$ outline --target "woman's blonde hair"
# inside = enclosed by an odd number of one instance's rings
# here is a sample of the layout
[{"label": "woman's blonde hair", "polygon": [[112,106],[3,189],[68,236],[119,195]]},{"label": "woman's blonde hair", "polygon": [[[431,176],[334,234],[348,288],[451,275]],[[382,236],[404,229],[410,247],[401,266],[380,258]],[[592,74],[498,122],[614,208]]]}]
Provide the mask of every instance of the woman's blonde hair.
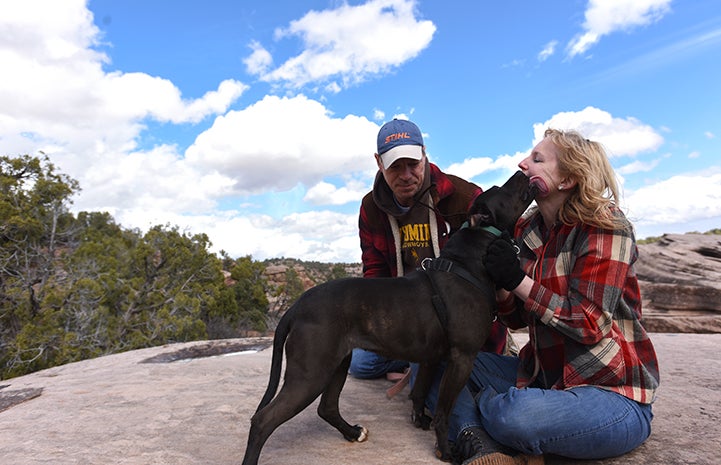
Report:
[{"label": "woman's blonde hair", "polygon": [[584,223],[607,229],[622,227],[628,227],[628,223],[613,207],[618,206],[619,196],[615,173],[601,144],[587,139],[576,131],[562,131],[554,129],[547,129],[544,134],[544,138],[549,138],[558,149],[558,166],[562,178],[567,177],[577,182],[569,198],[559,210],[559,220],[568,225]]}]

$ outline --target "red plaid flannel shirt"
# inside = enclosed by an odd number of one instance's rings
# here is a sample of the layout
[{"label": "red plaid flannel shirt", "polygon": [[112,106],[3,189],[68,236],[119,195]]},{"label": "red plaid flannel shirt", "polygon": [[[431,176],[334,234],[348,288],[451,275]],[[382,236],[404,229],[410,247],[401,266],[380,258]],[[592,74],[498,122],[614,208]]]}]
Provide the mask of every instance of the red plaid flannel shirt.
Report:
[{"label": "red plaid flannel shirt", "polygon": [[[652,403],[659,383],[659,368],[654,348],[641,322],[641,295],[633,265],[639,254],[632,231],[606,230],[586,225],[569,226],[557,223],[549,232],[544,242],[540,214],[536,212],[518,221],[515,233],[521,247],[520,259],[523,270],[536,281],[526,302],[513,297],[500,304],[500,318],[512,329],[528,326],[530,339],[519,355],[521,359],[517,382],[518,388],[528,386],[561,389],[585,385],[592,385],[613,391],[641,403]],[[627,221],[619,209],[613,212]]]}]

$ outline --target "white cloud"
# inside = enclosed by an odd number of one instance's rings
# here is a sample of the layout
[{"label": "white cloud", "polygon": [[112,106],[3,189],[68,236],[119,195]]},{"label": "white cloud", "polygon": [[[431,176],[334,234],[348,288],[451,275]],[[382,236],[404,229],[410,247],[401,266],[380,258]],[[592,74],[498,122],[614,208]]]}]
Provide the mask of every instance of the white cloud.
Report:
[{"label": "white cloud", "polygon": [[186,152],[186,161],[199,172],[220,173],[234,181],[234,192],[238,194],[248,194],[291,189],[299,183],[309,186],[315,185],[326,176],[342,173],[367,175],[375,170],[373,154],[378,126],[365,118],[351,115],[335,119],[320,102],[301,96],[291,97],[268,96],[241,111],[231,111],[224,115],[217,117],[211,128],[199,135],[193,145]]},{"label": "white cloud", "polygon": [[657,231],[659,227],[665,228],[664,232],[686,232],[694,230],[694,224],[713,220],[718,228],[721,223],[721,170],[713,167],[710,172],[679,175],[645,186],[635,190],[626,192],[625,201],[629,217],[634,223],[641,237],[648,235],[645,231]]},{"label": "white cloud", "polygon": [[97,93],[104,101],[98,102],[103,106],[102,111],[107,114],[116,114],[118,118],[139,121],[148,117],[160,122],[185,123],[197,123],[209,115],[222,113],[247,89],[246,85],[234,80],[226,80],[220,83],[217,90],[207,92],[202,98],[189,101],[183,100],[179,90],[170,80],[150,76],[144,73],[112,73],[102,76],[97,83]]},{"label": "white cloud", "polygon": [[344,214],[327,211],[317,211],[291,214],[278,218],[262,214],[242,214],[236,211],[214,211],[196,215],[181,214],[163,210],[143,207],[122,211],[115,219],[124,226],[133,225],[143,230],[157,224],[165,224],[177,226],[181,230],[193,233],[205,233],[212,242],[211,250],[216,253],[222,250],[234,257],[250,255],[257,260],[280,257],[287,257],[326,262],[360,262],[360,251],[357,226],[357,214]]},{"label": "white cloud", "polygon": [[547,121],[534,124],[534,145],[543,138],[544,131],[549,128],[564,130],[574,129],[578,131],[589,139],[602,143],[606,149],[609,157],[624,156],[634,156],[640,153],[653,151],[659,148],[664,141],[663,137],[651,127],[632,117],[622,118],[614,117],[608,112],[592,107],[588,107],[578,112],[561,112],[554,115]]},{"label": "white cloud", "polygon": [[239,215],[235,213],[191,217],[181,216],[174,218],[171,224],[187,225],[188,229],[205,232],[212,239],[214,251],[224,250],[232,257],[251,255],[258,260],[277,257],[288,257],[325,262],[360,262],[360,251],[357,226],[357,214],[343,214],[326,211],[314,211],[288,215],[278,219],[265,215]]},{"label": "white cloud", "polygon": [[[373,0],[360,5],[349,5],[343,2],[338,8],[319,11],[311,11],[301,18],[290,23],[288,27],[276,31],[276,40],[299,36],[303,43],[302,53],[287,60],[276,68],[267,70],[256,65],[259,77],[267,82],[285,83],[291,87],[300,87],[310,82],[337,80],[336,85],[341,88],[361,82],[373,76],[387,72],[414,58],[429,45],[437,27],[430,21],[416,19],[416,0]],[[268,64],[269,60],[266,56],[261,63]],[[259,53],[258,48],[254,52],[254,56]],[[257,57],[250,62],[258,61]]]},{"label": "white cloud", "polygon": [[542,50],[538,55],[537,59],[542,62],[547,60],[551,56],[555,53],[555,51],[558,41],[554,40],[544,46]]},{"label": "white cloud", "polygon": [[315,205],[343,205],[352,202],[359,204],[364,195],[369,192],[372,187],[370,183],[351,180],[344,186],[339,187],[327,182],[320,182],[308,190],[303,200]]},{"label": "white cloud", "polygon": [[342,91],[342,89],[338,84],[337,82],[330,82],[324,87],[325,91],[331,94],[336,94]]},{"label": "white cloud", "polygon": [[[1,2],[0,7],[0,28],[3,32],[0,47],[5,55],[4,60],[17,51],[22,51],[21,55],[32,56],[39,64],[60,63],[72,64],[87,61],[108,61],[106,56],[91,49],[91,47],[98,44],[99,31],[93,23],[91,13],[85,8],[86,0],[68,0],[64,2],[30,0],[23,2]],[[3,73],[3,79],[18,75],[16,73]],[[23,76],[31,79],[35,76]]]},{"label": "white cloud", "polygon": [[616,169],[616,172],[622,175],[626,175],[633,174],[641,172],[648,172],[652,170],[657,167],[661,160],[657,159],[649,162],[644,162],[637,160],[620,167]]},{"label": "white cloud", "polygon": [[572,39],[567,46],[567,52],[570,58],[584,53],[593,46],[604,36],[619,31],[626,31],[658,21],[670,11],[671,0],[589,0],[582,32]]},{"label": "white cloud", "polygon": [[258,41],[254,41],[248,46],[254,51],[246,58],[242,60],[246,67],[247,72],[252,75],[264,74],[269,69],[273,61],[272,56]]},{"label": "white cloud", "polygon": [[452,164],[443,171],[459,176],[466,179],[471,179],[490,171],[501,170],[505,173],[511,173],[516,171],[518,163],[525,157],[525,153],[519,152],[513,155],[502,155],[493,159],[488,157],[472,158],[466,158],[463,162]]},{"label": "white cloud", "polygon": [[233,181],[216,173],[200,173],[193,169],[180,158],[174,146],[162,145],[148,151],[139,151],[126,154],[120,153],[106,153],[103,159],[87,167],[82,177],[82,194],[75,202],[75,208],[79,210],[103,210],[119,216],[126,211],[145,211],[145,219],[139,223],[131,223],[125,225],[144,228],[153,224],[151,212],[167,212],[159,217],[164,218],[167,213],[174,213],[196,214],[208,211],[216,206],[215,199],[231,192]]},{"label": "white cloud", "polygon": [[500,68],[520,68],[524,66],[525,62],[525,60],[521,59],[515,59],[511,61],[512,62],[502,64]]}]

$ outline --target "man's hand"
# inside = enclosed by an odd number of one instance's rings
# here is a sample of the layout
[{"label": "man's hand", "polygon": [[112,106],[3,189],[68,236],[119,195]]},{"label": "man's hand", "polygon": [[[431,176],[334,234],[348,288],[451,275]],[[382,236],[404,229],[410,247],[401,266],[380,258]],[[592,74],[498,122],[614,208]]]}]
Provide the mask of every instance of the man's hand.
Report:
[{"label": "man's hand", "polygon": [[513,242],[508,233],[504,232],[502,236],[494,240],[489,246],[486,254],[483,259],[483,263],[488,273],[497,286],[499,286],[508,291],[511,291],[519,285],[526,275],[521,268],[517,255],[517,247]]}]

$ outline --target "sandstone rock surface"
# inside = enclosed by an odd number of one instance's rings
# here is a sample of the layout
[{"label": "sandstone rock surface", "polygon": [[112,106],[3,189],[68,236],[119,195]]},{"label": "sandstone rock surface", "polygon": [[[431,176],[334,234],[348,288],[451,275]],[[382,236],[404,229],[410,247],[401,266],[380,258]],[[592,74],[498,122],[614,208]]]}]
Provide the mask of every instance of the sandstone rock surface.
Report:
[{"label": "sandstone rock surface", "polygon": [[[268,337],[170,345],[122,353],[65,365],[0,382],[0,401],[11,399],[0,411],[0,462],[9,465],[80,465],[91,464],[176,465],[239,464],[243,455],[250,419],[267,385],[270,353]],[[721,334],[651,334],[660,360],[662,384],[654,410],[653,434],[645,444],[627,456],[602,461],[578,462],[549,457],[545,463],[562,465],[679,464],[711,465],[721,463],[721,359],[716,352],[721,345]],[[349,443],[315,414],[315,404],[281,427],[270,438],[261,455],[261,465],[416,464],[440,465],[433,455],[434,433],[413,428],[409,420],[410,402],[404,393],[390,400],[385,397],[386,380],[362,381],[350,378],[341,396],[341,408],[349,422],[364,424],[371,432],[366,443]],[[514,336],[522,344],[524,335]]]},{"label": "sandstone rock surface", "polygon": [[639,259],[636,264],[643,301],[645,327],[651,332],[721,333],[721,235],[687,233],[689,234],[666,234],[657,242],[639,245]]}]

